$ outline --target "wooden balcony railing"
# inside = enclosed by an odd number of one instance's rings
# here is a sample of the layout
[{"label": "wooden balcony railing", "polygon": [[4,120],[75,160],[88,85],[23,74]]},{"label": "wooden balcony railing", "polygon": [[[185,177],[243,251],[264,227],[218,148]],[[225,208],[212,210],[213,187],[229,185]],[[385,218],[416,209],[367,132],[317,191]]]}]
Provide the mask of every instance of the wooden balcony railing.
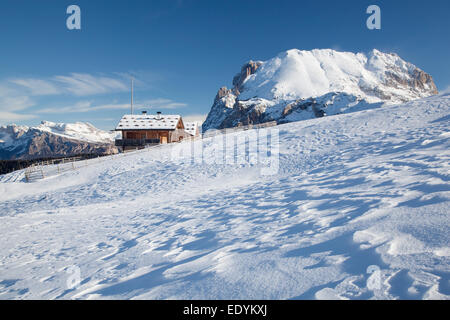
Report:
[{"label": "wooden balcony railing", "polygon": [[115,140],[115,146],[125,147],[128,146],[137,146],[135,147],[142,146],[158,144],[160,143],[160,139],[119,139]]}]

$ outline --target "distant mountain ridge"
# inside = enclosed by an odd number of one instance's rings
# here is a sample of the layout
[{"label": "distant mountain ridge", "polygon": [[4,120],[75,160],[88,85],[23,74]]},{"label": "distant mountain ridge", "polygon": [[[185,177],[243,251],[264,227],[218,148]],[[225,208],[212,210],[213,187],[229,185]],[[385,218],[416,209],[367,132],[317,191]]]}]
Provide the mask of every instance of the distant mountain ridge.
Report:
[{"label": "distant mountain ridge", "polygon": [[114,134],[98,129],[88,123],[78,122],[70,124],[42,121],[40,125],[36,127],[19,126],[14,124],[0,127],[0,160],[31,159],[51,157],[62,157],[81,154],[100,154],[98,155],[117,153],[117,149],[114,145]]},{"label": "distant mountain ridge", "polygon": [[432,77],[414,65],[401,59],[398,55],[391,53],[384,53],[374,49],[369,54],[334,51],[330,49],[319,49],[308,51],[293,49],[281,53],[275,57],[266,61],[249,61],[233,79],[233,88],[223,87],[219,89],[211,109],[203,125],[203,131],[271,121],[283,123],[366,109],[388,104],[397,104],[433,95],[438,93]]}]

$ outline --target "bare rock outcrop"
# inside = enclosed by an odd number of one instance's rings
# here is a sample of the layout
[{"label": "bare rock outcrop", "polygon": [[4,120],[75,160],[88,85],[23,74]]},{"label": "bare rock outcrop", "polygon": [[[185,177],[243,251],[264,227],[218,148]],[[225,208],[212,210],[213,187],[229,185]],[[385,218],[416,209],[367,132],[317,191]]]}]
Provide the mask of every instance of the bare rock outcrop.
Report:
[{"label": "bare rock outcrop", "polygon": [[242,67],[240,73],[239,73],[234,77],[232,82],[233,86],[233,90],[235,95],[239,95],[243,88],[243,84],[246,79],[251,75],[255,73],[257,69],[261,66],[262,62],[260,61],[252,61],[252,60],[248,62],[243,66]]}]

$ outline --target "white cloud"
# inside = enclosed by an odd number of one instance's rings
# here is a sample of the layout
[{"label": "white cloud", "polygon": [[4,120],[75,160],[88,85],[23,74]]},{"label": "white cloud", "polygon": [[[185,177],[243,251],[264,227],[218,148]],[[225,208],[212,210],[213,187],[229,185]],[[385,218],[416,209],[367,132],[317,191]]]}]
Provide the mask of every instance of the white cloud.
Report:
[{"label": "white cloud", "polygon": [[[131,75],[113,73],[108,76],[100,76],[84,73],[71,73],[67,75],[60,75],[44,78],[20,78],[8,79],[0,82],[0,120],[10,121],[31,119],[37,117],[33,114],[53,114],[76,113],[86,113],[100,111],[123,110],[123,112],[129,112],[130,108],[129,100],[124,103],[115,102],[111,103],[97,104],[90,100],[80,101],[71,105],[65,105],[54,107],[50,106],[37,109],[33,96],[38,102],[43,101],[41,97],[46,96],[91,96],[116,92],[127,92],[131,89],[128,80]],[[136,113],[143,109],[151,112],[187,107],[186,103],[180,102],[165,98],[158,98],[135,102],[134,109]],[[30,107],[34,107],[32,112],[23,112]],[[136,80],[135,84],[142,88],[143,84]]]},{"label": "white cloud", "polygon": [[48,79],[29,78],[8,80],[9,82],[16,85],[27,89],[30,95],[49,95],[70,94],[78,96],[84,96],[102,94],[113,92],[121,92],[130,90],[129,85],[124,83],[123,81],[112,77],[98,76],[82,73],[73,73],[63,76],[54,76]]},{"label": "white cloud", "polygon": [[183,121],[186,122],[196,122],[200,125],[206,120],[207,114],[193,114],[191,115],[183,116]]},{"label": "white cloud", "polygon": [[62,113],[83,112],[87,112],[91,105],[91,101],[82,101],[70,106],[56,107],[45,108],[37,110],[38,113]]},{"label": "white cloud", "polygon": [[117,91],[125,91],[129,90],[129,87],[119,80],[113,78],[107,77],[96,77],[88,74],[72,73],[71,72],[70,76],[55,76],[53,79],[61,84],[62,84],[63,88],[73,94],[78,96],[82,96],[100,94]]},{"label": "white cloud", "polygon": [[174,109],[178,108],[185,107],[188,105],[184,103],[171,102],[173,103],[162,104],[164,105],[158,106],[158,108],[163,109]]},{"label": "white cloud", "polygon": [[172,100],[163,98],[157,98],[159,99],[154,99],[145,101],[143,105],[150,109],[173,109],[185,107],[188,105],[186,103],[176,102]]},{"label": "white cloud", "polygon": [[99,105],[91,107],[90,111],[108,110],[126,109],[130,109],[130,104],[126,104],[109,104]]},{"label": "white cloud", "polygon": [[22,111],[30,107],[35,105],[34,101],[29,97],[18,92],[10,88],[4,86],[0,86],[0,121],[9,120],[20,120],[29,119],[34,116],[23,114],[17,113],[18,111]]},{"label": "white cloud", "polygon": [[130,104],[111,104],[93,105],[91,101],[82,101],[70,106],[57,107],[47,108],[41,109],[36,112],[41,113],[80,113],[97,111],[102,110],[109,110],[126,109],[130,109]]},{"label": "white cloud", "polygon": [[34,105],[35,103],[27,96],[5,96],[1,97],[0,95],[0,110],[17,111],[26,109]]},{"label": "white cloud", "polygon": [[0,111],[0,124],[5,124],[9,123],[13,121],[21,121],[26,120],[33,119],[37,117],[36,115],[28,114],[23,114],[5,111]]},{"label": "white cloud", "polygon": [[[122,103],[102,104],[98,105],[94,104],[90,101],[81,101],[69,106],[56,107],[44,108],[37,111],[37,113],[47,113],[45,114],[53,113],[57,114],[66,113],[73,113],[92,112],[104,110],[130,110],[130,103]],[[135,111],[139,110],[143,110],[147,109],[147,111],[155,109],[161,110],[166,109],[172,109],[176,107],[183,107],[188,104],[175,102],[169,99],[162,99],[157,99],[149,100],[144,103],[137,103],[133,106]]]},{"label": "white cloud", "polygon": [[26,88],[29,89],[31,94],[34,95],[52,95],[59,94],[62,92],[55,85],[48,81],[39,79],[35,79],[29,78],[31,79],[14,79],[9,81],[15,84]]}]

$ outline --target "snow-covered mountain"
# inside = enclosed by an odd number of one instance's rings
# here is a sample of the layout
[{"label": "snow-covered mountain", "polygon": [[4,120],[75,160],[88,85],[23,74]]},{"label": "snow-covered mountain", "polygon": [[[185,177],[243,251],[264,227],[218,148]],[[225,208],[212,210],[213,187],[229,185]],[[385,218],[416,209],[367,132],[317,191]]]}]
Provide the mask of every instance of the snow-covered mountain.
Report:
[{"label": "snow-covered mountain", "polygon": [[115,134],[101,130],[93,126],[92,124],[83,122],[69,123],[57,123],[46,121],[42,121],[40,125],[36,128],[39,130],[62,136],[71,139],[80,140],[95,143],[110,143],[114,141]]},{"label": "snow-covered mountain", "polygon": [[47,157],[56,157],[87,153],[106,154],[116,153],[117,149],[113,146],[114,134],[95,128],[92,124],[79,122],[73,123],[55,123],[47,121],[42,121],[40,125],[36,127],[18,126],[16,125],[0,126],[0,159],[4,160],[15,159],[29,159]]},{"label": "snow-covered mountain", "polygon": [[251,61],[244,65],[239,73],[234,77],[232,90],[222,87],[217,94],[212,107],[203,126],[203,130],[231,127],[253,123],[260,123],[274,120],[280,123],[309,119],[322,116],[356,111],[388,104],[396,104],[436,94],[437,90],[431,76],[412,64],[401,59],[398,55],[374,50],[368,54],[335,51],[330,49],[302,51],[293,48],[267,61]]},{"label": "snow-covered mountain", "polygon": [[[450,259],[450,94],[416,100],[405,104],[279,125],[270,129],[279,131],[279,170],[272,175],[261,175],[263,165],[246,160],[250,148],[235,149],[228,141],[251,141],[261,150],[268,150],[263,129],[228,133],[226,145],[220,136],[167,145],[145,151],[105,157],[86,166],[30,183],[23,182],[23,171],[17,171],[0,178],[0,299],[344,299],[449,299]],[[226,162],[201,157],[224,149]],[[193,146],[198,152],[177,153],[187,146]],[[181,154],[175,161],[172,154]]]}]

